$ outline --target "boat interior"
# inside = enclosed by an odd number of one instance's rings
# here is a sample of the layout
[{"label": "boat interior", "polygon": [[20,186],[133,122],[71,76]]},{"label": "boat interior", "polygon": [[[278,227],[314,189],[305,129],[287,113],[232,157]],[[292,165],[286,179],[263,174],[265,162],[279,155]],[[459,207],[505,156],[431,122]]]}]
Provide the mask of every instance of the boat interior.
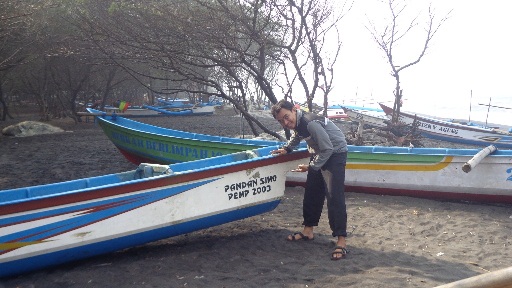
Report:
[{"label": "boat interior", "polygon": [[253,150],[249,150],[221,156],[193,161],[173,164],[169,165],[164,165],[145,163],[140,164],[135,170],[113,174],[74,180],[50,184],[27,187],[0,191],[0,205],[17,201],[22,201],[30,198],[51,196],[72,193],[85,192],[98,187],[103,187],[114,186],[134,181],[147,181],[153,178],[160,177],[169,177],[178,176],[181,174],[195,172],[199,170],[204,170],[213,169],[230,165],[235,165],[241,162],[249,161],[266,156],[270,157],[271,151],[277,149],[279,146],[270,146]]}]

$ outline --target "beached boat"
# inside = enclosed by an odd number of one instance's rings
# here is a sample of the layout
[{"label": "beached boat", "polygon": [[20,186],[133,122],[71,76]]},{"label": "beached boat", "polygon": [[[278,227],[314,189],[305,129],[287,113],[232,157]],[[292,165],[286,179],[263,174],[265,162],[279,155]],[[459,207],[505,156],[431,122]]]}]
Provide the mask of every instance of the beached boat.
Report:
[{"label": "beached boat", "polygon": [[203,105],[187,107],[162,106],[157,106],[143,105],[143,107],[150,110],[155,111],[161,114],[172,116],[179,116],[202,115],[210,115],[214,114],[215,110],[215,106],[211,105]]},{"label": "beached boat", "polygon": [[[512,133],[510,133],[492,128],[487,128],[475,126],[470,126],[441,120],[406,112],[400,111],[399,120],[402,123],[408,125],[412,125],[414,121],[417,128],[424,137],[446,141],[466,144],[486,146],[492,144],[499,148],[512,149]],[[380,104],[385,113],[389,116],[393,114],[393,109],[387,106]]]},{"label": "beached boat", "polygon": [[0,277],[10,276],[79,259],[110,252],[214,226],[267,212],[275,208],[284,194],[286,172],[309,158],[306,149],[278,157],[271,156],[270,152],[278,147],[271,146],[207,159],[169,165],[141,164],[138,169],[121,173],[38,186],[0,191]]},{"label": "beached boat", "polygon": [[389,120],[387,116],[382,112],[371,110],[364,109],[360,109],[344,108],[345,112],[352,121],[362,123],[366,125],[378,127],[387,127],[387,123]]},{"label": "beached boat", "polygon": [[[342,108],[341,106],[337,105],[332,105],[327,108],[327,118],[328,118],[333,121],[341,121],[348,120],[349,117],[348,116]],[[324,110],[323,110],[318,114],[320,115],[324,115]]]},{"label": "beached boat", "polygon": [[163,99],[157,99],[159,105],[143,105],[143,107],[150,110],[155,111],[161,114],[173,116],[194,115],[210,115],[214,114],[216,105],[217,107],[220,104],[212,103],[197,103],[193,104],[188,101],[183,99],[179,100],[167,101]]},{"label": "beached boat", "polygon": [[[470,149],[414,148],[396,147],[356,146],[350,145],[348,155],[346,185],[348,191],[389,195],[397,195],[441,199],[467,200],[471,201],[512,203],[512,150],[499,150],[486,157],[475,169],[475,171],[467,174],[462,171],[462,166],[480,150]],[[145,139],[145,134],[150,134],[145,124],[126,119],[116,124],[116,120],[112,121],[105,117],[99,117],[99,123],[114,127],[111,132],[105,132],[115,136],[110,139],[115,139],[124,155],[135,163],[151,155],[152,159],[158,159],[160,164],[180,161],[173,153],[152,155],[147,151],[152,151],[143,145],[141,152],[131,148],[132,139]],[[148,147],[172,147],[171,136],[164,132],[152,132],[159,135],[158,140],[147,140],[151,143],[158,141],[156,145],[152,144]],[[289,172],[287,180],[288,185],[304,185],[306,173]],[[194,145],[204,145],[202,149],[211,149],[208,137],[203,140],[198,137],[197,141],[206,141]],[[135,123],[132,128],[125,127],[123,123]],[[181,148],[185,151],[192,151],[200,148]],[[164,129],[149,125],[151,129]],[[178,131],[185,135],[191,133]],[[269,145],[279,145],[277,142]],[[188,153],[193,155],[198,153]]]},{"label": "beached boat", "polygon": [[[443,199],[500,203],[512,203],[512,150],[498,150],[484,158],[467,173],[463,171],[463,166],[479,153],[478,149],[409,148],[403,147],[354,146],[349,146],[349,150],[346,171],[346,191],[384,195],[407,196],[435,199]],[[288,185],[304,185],[306,173],[290,172],[287,177]]]},{"label": "beached boat", "polygon": [[104,110],[107,114],[111,114],[115,113],[123,117],[133,118],[140,117],[161,116],[159,112],[141,107],[130,107],[124,111],[120,109],[117,107],[110,106],[106,106],[105,105]]},{"label": "beached boat", "polygon": [[[381,117],[386,117],[382,109],[378,108],[360,106],[348,105],[332,105],[328,106],[327,113],[327,117],[332,120],[350,120],[354,121],[355,113],[359,113],[364,115],[368,115],[383,118]],[[351,110],[352,117],[349,115],[348,110]],[[318,114],[323,115],[323,110]]]},{"label": "beached boat", "polygon": [[341,109],[329,109],[328,107],[327,112],[327,118],[331,119],[329,120],[339,121],[343,121],[348,119],[349,118],[345,111]]},{"label": "beached boat", "polygon": [[194,133],[164,128],[143,123],[122,117],[118,117],[111,115],[101,115],[101,111],[97,111],[92,109],[87,110],[96,116],[96,120],[107,136],[125,157],[133,163],[138,164],[146,162],[164,164],[168,164],[207,158],[267,146],[272,146],[279,145],[280,142],[276,141],[252,139],[243,139],[224,137]]}]

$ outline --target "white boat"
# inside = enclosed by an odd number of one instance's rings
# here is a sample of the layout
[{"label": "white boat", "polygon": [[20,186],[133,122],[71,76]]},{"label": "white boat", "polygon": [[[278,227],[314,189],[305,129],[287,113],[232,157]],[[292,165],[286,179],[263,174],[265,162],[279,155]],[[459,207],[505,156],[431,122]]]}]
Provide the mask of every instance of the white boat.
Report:
[{"label": "white boat", "polygon": [[[445,121],[407,112],[400,111],[399,122],[408,125],[415,123],[417,129],[421,132],[424,137],[446,141],[460,143],[485,146],[492,144],[499,148],[512,149],[512,133],[510,133],[492,128],[487,128],[475,126],[471,126]],[[380,105],[389,118],[393,114],[393,109],[382,104]]]},{"label": "white boat", "polygon": [[344,108],[345,112],[352,121],[360,123],[367,125],[378,127],[386,127],[389,120],[387,116],[382,112],[371,110],[364,109],[360,110],[348,108]]},{"label": "white boat", "polygon": [[[484,158],[468,173],[464,172],[463,168],[473,157],[482,151],[475,149],[412,148],[400,147],[358,146],[349,146],[345,181],[346,191],[384,195],[407,196],[436,199],[445,199],[465,201],[504,203],[512,203],[512,150],[498,150]],[[290,172],[287,178],[288,185],[305,185],[306,173]]]},{"label": "white boat", "polygon": [[286,173],[309,158],[306,149],[278,157],[269,154],[279,146],[272,146],[263,148],[200,160],[169,165],[141,164],[138,169],[126,172],[45,185],[0,191],[0,278],[19,274],[53,265],[115,251],[249,217],[272,210],[278,205],[284,194]]}]

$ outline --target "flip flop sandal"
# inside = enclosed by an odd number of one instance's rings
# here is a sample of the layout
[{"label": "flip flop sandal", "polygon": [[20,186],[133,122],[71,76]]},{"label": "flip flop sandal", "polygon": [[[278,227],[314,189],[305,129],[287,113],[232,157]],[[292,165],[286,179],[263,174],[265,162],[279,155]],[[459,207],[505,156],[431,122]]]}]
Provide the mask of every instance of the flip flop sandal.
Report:
[{"label": "flip flop sandal", "polygon": [[[301,232],[297,232],[290,235],[286,238],[289,241],[298,241],[302,240],[307,241],[313,240],[314,238],[306,236]],[[296,235],[298,235],[302,238],[296,238]],[[291,236],[291,239],[288,237]]]},{"label": "flip flop sandal", "polygon": [[[331,254],[331,260],[335,261],[338,260],[345,258],[346,256],[349,252],[345,247],[337,246],[336,246],[334,251]],[[340,253],[341,255],[341,257],[335,257],[339,255]],[[342,250],[340,251],[335,251],[337,250]]]}]

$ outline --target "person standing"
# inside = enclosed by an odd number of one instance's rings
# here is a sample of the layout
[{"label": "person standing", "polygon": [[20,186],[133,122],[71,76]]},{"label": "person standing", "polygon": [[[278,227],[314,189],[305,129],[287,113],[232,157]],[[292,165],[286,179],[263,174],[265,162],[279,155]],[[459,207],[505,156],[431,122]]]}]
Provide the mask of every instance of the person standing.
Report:
[{"label": "person standing", "polygon": [[291,171],[307,172],[306,184],[303,202],[303,231],[288,235],[287,240],[291,241],[308,240],[314,240],[314,227],[318,226],[325,199],[327,200],[328,218],[333,237],[337,237],[336,247],[331,254],[331,260],[338,260],[346,257],[348,252],[346,243],[347,231],[347,214],[344,191],[345,169],[348,149],[344,134],[334,123],[327,118],[299,110],[290,101],[282,100],[271,107],[271,114],[283,127],[294,131],[292,137],[282,148],[272,151],[272,154],[277,156],[292,152],[299,144],[301,140],[305,140],[311,156],[309,164],[299,164],[297,169]]}]

